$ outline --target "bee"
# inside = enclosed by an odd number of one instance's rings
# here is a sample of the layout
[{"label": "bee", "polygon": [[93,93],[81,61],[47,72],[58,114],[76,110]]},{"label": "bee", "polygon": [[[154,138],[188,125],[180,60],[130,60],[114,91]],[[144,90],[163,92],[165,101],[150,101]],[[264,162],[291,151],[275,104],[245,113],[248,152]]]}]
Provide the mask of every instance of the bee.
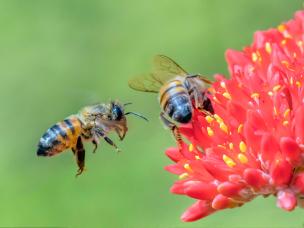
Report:
[{"label": "bee", "polygon": [[76,176],[80,175],[84,171],[85,165],[85,150],[83,145],[83,141],[91,141],[94,145],[94,152],[96,151],[100,140],[102,138],[109,144],[115,148],[117,151],[121,151],[112,140],[107,135],[112,131],[116,132],[121,140],[123,140],[128,130],[126,116],[132,114],[144,119],[144,120],[148,120],[140,114],[133,112],[129,112],[125,113],[124,107],[132,103],[127,103],[123,105],[117,101],[104,104],[103,103],[84,107],[78,114],[72,115],[62,121],[55,124],[46,131],[40,139],[38,146],[37,155],[40,156],[53,156],[62,152],[70,148],[75,156],[78,167],[78,170]]},{"label": "bee", "polygon": [[193,106],[208,115],[212,115],[214,111],[209,98],[207,96],[207,84],[211,84],[211,81],[199,74],[190,74],[188,73],[172,59],[163,55],[157,55],[154,59],[154,69],[151,73],[139,76],[134,78],[129,81],[129,87],[138,91],[157,93],[160,94],[158,98],[161,108],[160,117],[162,121],[172,132],[180,148],[182,144],[180,134],[177,127],[177,124],[185,124],[191,122],[193,111]]}]

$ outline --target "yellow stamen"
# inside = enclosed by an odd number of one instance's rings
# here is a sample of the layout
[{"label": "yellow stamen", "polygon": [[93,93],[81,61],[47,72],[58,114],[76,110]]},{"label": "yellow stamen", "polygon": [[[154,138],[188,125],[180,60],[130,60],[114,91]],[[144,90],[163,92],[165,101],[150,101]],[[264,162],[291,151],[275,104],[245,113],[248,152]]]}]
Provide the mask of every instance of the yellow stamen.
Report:
[{"label": "yellow stamen", "polygon": [[283,126],[286,126],[290,123],[286,120],[284,121],[283,122]]},{"label": "yellow stamen", "polygon": [[220,85],[222,88],[226,88],[226,85],[224,81],[221,81]]},{"label": "yellow stamen", "polygon": [[240,134],[243,128],[243,124],[240,124],[237,131],[238,131],[239,135]]},{"label": "yellow stamen", "polygon": [[248,159],[244,154],[240,153],[238,155],[238,160],[239,158],[240,162],[244,164],[248,162]]},{"label": "yellow stamen", "polygon": [[187,162],[185,165],[184,163],[184,167],[188,172],[192,172],[193,171],[189,164]]},{"label": "yellow stamen", "polygon": [[255,62],[258,60],[258,56],[257,53],[253,52],[251,58],[252,56],[252,61]]},{"label": "yellow stamen", "polygon": [[281,33],[285,31],[286,30],[286,26],[284,24],[280,24],[277,28],[280,33],[281,31]]},{"label": "yellow stamen", "polygon": [[223,121],[222,119],[219,115],[215,114],[214,114],[214,117],[218,123],[224,122]]},{"label": "yellow stamen", "polygon": [[219,103],[221,102],[217,99],[218,98],[214,96],[213,99],[215,102]]},{"label": "yellow stamen", "polygon": [[227,149],[226,148],[224,145],[220,145],[219,143],[218,147],[223,149]]},{"label": "yellow stamen", "polygon": [[187,173],[181,173],[183,174],[179,175],[179,179],[185,179],[190,176],[189,175],[188,173]]},{"label": "yellow stamen", "polygon": [[276,107],[273,108],[274,111],[274,115],[278,115],[278,112]]},{"label": "yellow stamen", "polygon": [[273,96],[273,92],[271,91],[269,91],[268,94],[269,96]]},{"label": "yellow stamen", "polygon": [[231,100],[231,96],[228,92],[224,92],[223,95],[224,97],[230,100]]},{"label": "yellow stamen", "polygon": [[248,69],[249,73],[253,73],[255,69],[253,66],[250,66]]},{"label": "yellow stamen", "polygon": [[239,145],[239,148],[242,153],[245,153],[247,151],[247,147],[245,143],[242,141],[241,141]]},{"label": "yellow stamen", "polygon": [[235,166],[236,164],[231,158],[224,154],[223,156],[223,160],[226,164],[228,166],[231,168]]},{"label": "yellow stamen", "polygon": [[290,112],[290,109],[286,109],[283,115],[285,119],[289,114]]},{"label": "yellow stamen", "polygon": [[281,42],[281,45],[285,45],[287,41],[285,40],[287,39],[283,39]]},{"label": "yellow stamen", "polygon": [[273,91],[276,92],[281,88],[281,85],[277,85],[273,87]]},{"label": "yellow stamen", "polygon": [[270,43],[268,42],[266,42],[265,47],[266,52],[269,54],[271,54],[272,49]]},{"label": "yellow stamen", "polygon": [[293,85],[293,78],[290,78],[290,84]]},{"label": "yellow stamen", "polygon": [[200,158],[197,154],[195,157],[196,160],[199,160]]},{"label": "yellow stamen", "polygon": [[301,87],[301,82],[297,81],[296,80],[296,85],[299,87]]},{"label": "yellow stamen", "polygon": [[260,95],[257,93],[253,93],[252,95],[251,93],[251,98],[256,99],[254,98],[259,98]]},{"label": "yellow stamen", "polygon": [[206,116],[205,118],[208,123],[210,124],[214,119],[210,116]]},{"label": "yellow stamen", "polygon": [[223,122],[221,123],[220,124],[220,129],[226,133],[228,133],[228,128]]},{"label": "yellow stamen", "polygon": [[207,130],[208,136],[212,137],[214,134],[213,130],[209,127],[207,127]]},{"label": "yellow stamen", "polygon": [[191,152],[195,149],[194,148],[193,144],[190,144],[188,149],[190,153]]},{"label": "yellow stamen", "polygon": [[233,150],[234,145],[232,144],[234,143],[229,143],[229,146],[230,150]]}]

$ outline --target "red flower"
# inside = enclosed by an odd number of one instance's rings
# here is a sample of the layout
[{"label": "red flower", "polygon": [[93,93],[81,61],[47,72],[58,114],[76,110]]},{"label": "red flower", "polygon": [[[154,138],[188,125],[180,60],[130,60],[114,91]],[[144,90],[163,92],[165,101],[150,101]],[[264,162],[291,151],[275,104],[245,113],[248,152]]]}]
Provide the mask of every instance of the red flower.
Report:
[{"label": "red flower", "polygon": [[179,175],[180,180],[175,183],[171,189],[171,193],[186,195],[198,200],[180,217],[184,221],[195,221],[222,209],[238,207],[260,195],[265,196],[273,195],[277,197],[277,206],[290,212],[297,206],[304,205],[304,85],[304,10],[296,13],[294,19],[279,26],[275,29],[255,33],[253,44],[241,51],[228,50],[226,53],[231,79],[227,79],[219,75],[215,75],[216,81],[210,89],[211,93],[210,97],[215,112],[215,116],[207,116],[195,109],[192,122],[179,128],[183,136],[190,141],[190,145],[184,143],[181,152],[176,148],[169,148],[166,152],[167,156],[176,163],[165,167],[169,172]]}]

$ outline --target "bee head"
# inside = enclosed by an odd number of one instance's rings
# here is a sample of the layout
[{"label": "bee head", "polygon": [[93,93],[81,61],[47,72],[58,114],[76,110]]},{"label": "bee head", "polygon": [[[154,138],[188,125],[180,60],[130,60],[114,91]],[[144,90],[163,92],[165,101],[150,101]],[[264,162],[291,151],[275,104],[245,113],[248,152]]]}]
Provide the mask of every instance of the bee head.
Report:
[{"label": "bee head", "polygon": [[123,118],[124,114],[123,108],[120,104],[116,103],[112,103],[112,107],[111,111],[112,119],[116,121],[119,121]]}]

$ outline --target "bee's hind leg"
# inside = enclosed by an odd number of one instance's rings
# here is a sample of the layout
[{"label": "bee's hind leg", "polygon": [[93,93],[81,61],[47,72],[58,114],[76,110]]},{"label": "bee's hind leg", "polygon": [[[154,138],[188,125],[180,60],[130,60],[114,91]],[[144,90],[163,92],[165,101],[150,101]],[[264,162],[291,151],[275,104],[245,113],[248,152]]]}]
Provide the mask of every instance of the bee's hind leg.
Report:
[{"label": "bee's hind leg", "polygon": [[84,171],[85,165],[85,150],[82,142],[81,137],[78,137],[77,141],[76,148],[72,149],[74,154],[76,157],[77,164],[78,166],[78,170],[76,176],[76,177],[80,175]]},{"label": "bee's hind leg", "polygon": [[161,112],[160,117],[160,118],[166,127],[167,127],[171,130],[176,141],[180,150],[182,149],[182,146],[183,144],[181,135],[177,127],[174,123],[169,120],[168,119],[163,112]]}]

